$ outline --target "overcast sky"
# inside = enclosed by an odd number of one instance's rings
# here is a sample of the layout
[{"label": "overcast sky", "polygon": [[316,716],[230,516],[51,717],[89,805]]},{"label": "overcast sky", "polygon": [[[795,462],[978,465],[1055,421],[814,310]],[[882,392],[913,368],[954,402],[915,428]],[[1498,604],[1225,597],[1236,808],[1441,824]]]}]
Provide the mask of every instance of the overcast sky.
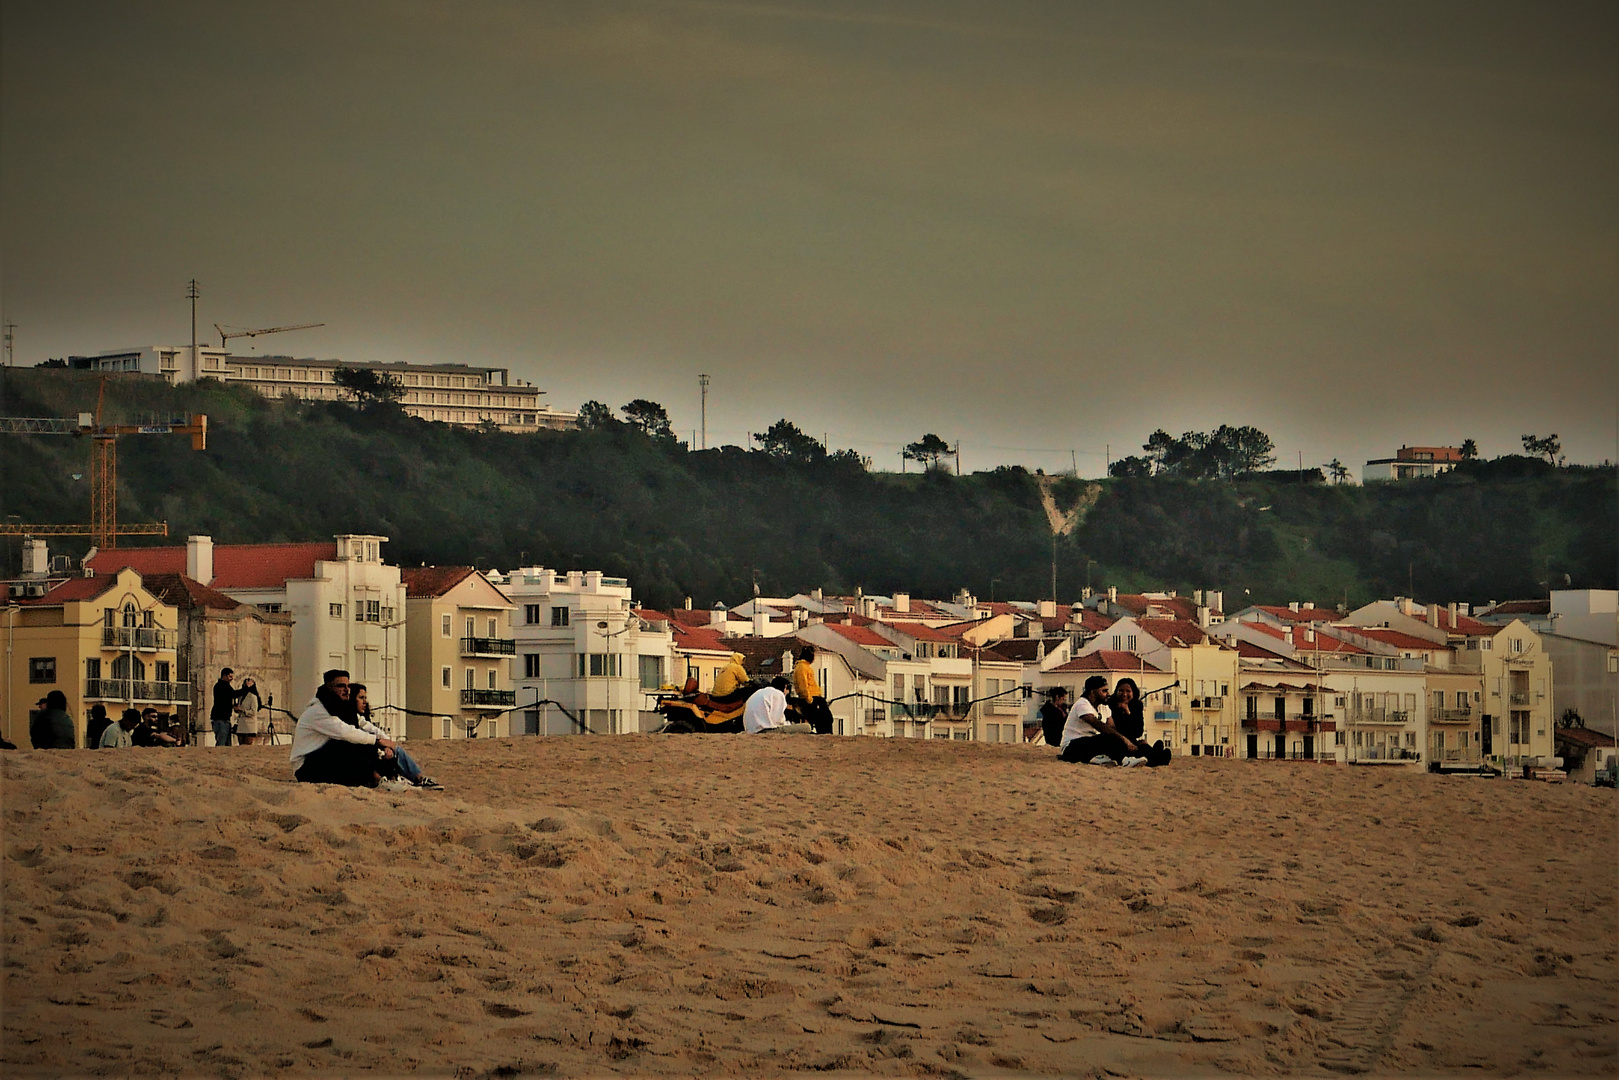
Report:
[{"label": "overcast sky", "polygon": [[960,444],[966,469],[1009,463],[1094,475],[1151,433],[1251,423],[1271,434],[1286,465],[1387,456],[1399,445],[1477,441],[1486,455],[1517,451],[1520,434],[1558,432],[1573,461],[1615,458],[1619,284],[1619,28],[1613,3],[993,3],[402,2],[82,4],[4,0],[0,73],[0,242],[4,316],[17,324],[18,363],[121,346],[189,341],[188,278],[200,280],[199,322],[255,327],[323,320],[325,328],[261,339],[260,351],[330,358],[507,365],[563,407],[644,397],[664,403],[685,438],[698,425],[698,373],[710,373],[708,442],[742,442],[780,416],[897,469],[899,446],[931,431]]}]

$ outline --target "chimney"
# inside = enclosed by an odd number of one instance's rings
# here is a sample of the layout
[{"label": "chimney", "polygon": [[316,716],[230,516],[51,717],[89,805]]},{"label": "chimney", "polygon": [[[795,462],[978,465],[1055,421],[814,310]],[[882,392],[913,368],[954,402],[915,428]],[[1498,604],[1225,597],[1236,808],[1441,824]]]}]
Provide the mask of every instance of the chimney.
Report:
[{"label": "chimney", "polygon": [[686,596],[684,599],[684,609],[689,611],[692,610],[692,597]]},{"label": "chimney", "polygon": [[1116,586],[1109,586],[1107,592],[1109,604],[1117,604],[1118,591]]},{"label": "chimney", "polygon": [[47,541],[31,538],[24,540],[22,554],[22,576],[47,576],[49,567],[49,558]]},{"label": "chimney", "polygon": [[717,601],[710,614],[710,626],[723,630],[725,629],[727,618],[727,611],[723,605]]},{"label": "chimney", "polygon": [[860,614],[867,618],[874,618],[877,610],[877,602],[875,598],[871,597],[862,597]]},{"label": "chimney", "polygon": [[1448,606],[1449,625],[1451,630],[1454,631],[1457,625],[1459,609],[1459,605],[1455,602],[1451,602]]},{"label": "chimney", "polygon": [[1302,608],[1306,610],[1311,610],[1315,608],[1314,600],[1306,600],[1302,602]]},{"label": "chimney", "polygon": [[818,602],[822,602],[824,598],[823,588],[817,587],[811,590],[810,598]]},{"label": "chimney", "polygon": [[1197,623],[1200,628],[1206,629],[1210,624],[1210,609],[1204,605],[1199,605],[1196,610],[1197,619]]},{"label": "chimney", "polygon": [[1306,627],[1305,632],[1305,640],[1307,644],[1314,645],[1316,641],[1316,630],[1312,627]]},{"label": "chimney", "polygon": [[1439,623],[1439,608],[1437,603],[1429,603],[1426,607],[1426,620],[1431,626],[1438,627]]},{"label": "chimney", "polygon": [[1194,591],[1193,593],[1194,605],[1203,605],[1204,601],[1204,591],[1200,589]]},{"label": "chimney", "polygon": [[765,636],[767,624],[767,618],[764,606],[758,602],[756,597],[753,607],[752,618],[752,636],[761,638]]},{"label": "chimney", "polygon": [[1224,614],[1223,595],[1223,591],[1215,591],[1208,594],[1209,598],[1209,602],[1208,606],[1214,611]]},{"label": "chimney", "polygon": [[210,585],[214,578],[214,556],[211,536],[203,535],[187,536],[186,547],[186,576],[204,585]]},{"label": "chimney", "polygon": [[1397,602],[1400,613],[1409,617],[1414,616],[1414,604],[1411,598],[1403,597],[1397,597]]},{"label": "chimney", "polygon": [[910,593],[900,592],[893,593],[893,609],[896,614],[908,614],[910,611]]},{"label": "chimney", "polygon": [[1289,611],[1295,613],[1300,610],[1300,605],[1298,601],[1290,601],[1288,605]]},{"label": "chimney", "polygon": [[1056,617],[1057,602],[1053,599],[1048,600],[1044,599],[1039,601],[1038,608],[1039,616],[1043,619]]},{"label": "chimney", "polygon": [[1459,615],[1465,617],[1470,617],[1470,604],[1466,603],[1459,603],[1457,606]]}]

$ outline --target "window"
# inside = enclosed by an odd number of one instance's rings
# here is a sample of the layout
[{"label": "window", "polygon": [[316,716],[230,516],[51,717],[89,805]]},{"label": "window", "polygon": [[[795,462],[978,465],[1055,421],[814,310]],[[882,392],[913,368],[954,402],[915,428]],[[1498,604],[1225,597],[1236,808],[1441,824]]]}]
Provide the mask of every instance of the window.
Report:
[{"label": "window", "polygon": [[98,680],[101,676],[101,659],[92,657],[86,660],[86,678],[92,680]]},{"label": "window", "polygon": [[902,674],[896,674],[893,678],[894,689],[893,690],[895,701],[903,701],[905,696],[905,676]]},{"label": "window", "polygon": [[486,621],[486,627],[487,631],[486,636],[492,639],[497,637],[497,620],[494,618],[488,618]]},{"label": "window", "polygon": [[1445,693],[1441,690],[1435,690],[1433,693],[1433,706],[1435,710],[1443,710],[1445,707]]},{"label": "window", "polygon": [[537,604],[526,604],[524,607],[524,619],[525,625],[533,625],[538,624],[541,620],[541,605]]},{"label": "window", "polygon": [[54,684],[56,680],[56,657],[38,657],[29,659],[29,682],[39,684]]},{"label": "window", "polygon": [[1137,649],[1137,636],[1133,634],[1125,636],[1125,650],[1133,652]]},{"label": "window", "polygon": [[170,661],[160,661],[154,662],[154,675],[155,681],[162,683],[168,683],[172,681],[170,677],[171,669]]},{"label": "window", "polygon": [[1619,673],[1619,654],[1614,654],[1610,653],[1607,658],[1607,670],[1610,674],[1615,673]]},{"label": "window", "polygon": [[1254,695],[1250,695],[1246,697],[1246,718],[1250,720],[1258,720],[1258,697]]},{"label": "window", "polygon": [[486,737],[493,738],[498,738],[498,718],[491,717],[487,722],[488,731]]},{"label": "window", "polygon": [[655,655],[642,655],[638,657],[639,677],[640,689],[649,691],[658,689],[663,684],[663,658]]},{"label": "window", "polygon": [[[569,608],[565,606],[551,607],[551,626],[556,627],[566,627],[570,625],[569,618]],[[538,622],[538,605],[534,606],[535,615],[534,621]]]},{"label": "window", "polygon": [[464,669],[464,684],[465,688],[470,690],[475,688],[475,670],[469,667]]},{"label": "window", "polygon": [[496,690],[497,676],[496,669],[492,668],[487,671],[487,689],[492,690]]},{"label": "window", "polygon": [[452,678],[450,666],[443,666],[441,669],[441,686],[446,689],[451,688]]},{"label": "window", "polygon": [[269,614],[279,614],[283,612],[283,605],[280,603],[260,603],[255,606],[260,610]]},{"label": "window", "polygon": [[365,621],[373,623],[380,622],[381,612],[381,607],[380,600],[369,600],[365,602],[366,610],[366,617]]},{"label": "window", "polygon": [[969,703],[971,699],[969,686],[956,686],[952,688],[953,694],[953,710],[958,713],[965,713],[969,707]]},{"label": "window", "polygon": [[588,654],[588,669],[585,668],[585,654],[580,654],[581,662],[581,677],[588,670],[589,677],[620,677],[622,673],[622,654],[613,653],[611,654]]},{"label": "window", "polygon": [[449,639],[452,635],[452,620],[450,614],[443,614],[441,617],[441,637]]},{"label": "window", "polygon": [[343,618],[343,611],[344,605],[341,603],[329,603],[329,617],[339,619]]},{"label": "window", "polygon": [[523,654],[524,670],[524,677],[531,679],[540,677],[540,655],[532,653]]},{"label": "window", "polygon": [[475,618],[468,615],[465,619],[465,637],[472,638],[476,636],[475,625]]},{"label": "window", "polygon": [[[442,718],[441,737],[445,739],[452,739],[451,720],[448,718]],[[449,669],[445,669],[447,674]]]}]

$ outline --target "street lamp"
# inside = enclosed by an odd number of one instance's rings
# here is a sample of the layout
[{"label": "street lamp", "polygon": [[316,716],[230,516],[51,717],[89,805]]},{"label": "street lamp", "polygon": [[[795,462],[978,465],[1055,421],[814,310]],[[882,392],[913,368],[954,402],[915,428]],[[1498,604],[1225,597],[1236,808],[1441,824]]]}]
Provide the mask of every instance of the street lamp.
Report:
[{"label": "street lamp", "polygon": [[612,712],[612,690],[614,678],[611,643],[612,639],[627,633],[636,625],[637,618],[633,612],[627,612],[624,626],[616,631],[609,630],[611,624],[606,620],[599,620],[594,629],[603,636],[605,652],[604,657],[605,668],[604,673],[607,679],[606,708],[610,735],[620,733],[614,722]]}]

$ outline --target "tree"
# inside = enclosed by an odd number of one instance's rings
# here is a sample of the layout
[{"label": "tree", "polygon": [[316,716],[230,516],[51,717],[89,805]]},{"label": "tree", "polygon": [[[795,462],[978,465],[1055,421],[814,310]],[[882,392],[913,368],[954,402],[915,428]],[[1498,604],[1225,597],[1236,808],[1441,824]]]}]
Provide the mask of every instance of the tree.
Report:
[{"label": "tree", "polygon": [[1350,474],[1349,469],[1336,457],[1326,466],[1333,484],[1340,484],[1346,482]]},{"label": "tree", "polygon": [[807,463],[823,460],[827,455],[825,446],[783,417],[773,424],[765,433],[753,435],[753,439],[760,444],[760,450],[769,455],[787,461]]},{"label": "tree", "polygon": [[1274,445],[1268,435],[1251,426],[1233,427],[1222,425],[1214,434],[1210,441],[1212,447],[1216,448],[1217,467],[1220,475],[1231,477],[1239,476],[1267,469],[1275,462]]},{"label": "tree", "polygon": [[1145,477],[1153,474],[1154,466],[1151,458],[1140,456],[1127,456],[1112,463],[1109,467],[1109,475],[1115,477]]},{"label": "tree", "polygon": [[1527,453],[1544,457],[1549,464],[1556,466],[1561,450],[1560,437],[1554,433],[1545,437],[1539,437],[1528,434],[1522,435],[1522,443]]},{"label": "tree", "polygon": [[902,457],[907,460],[912,460],[922,464],[926,470],[938,467],[942,459],[953,452],[949,444],[935,434],[929,432],[920,440],[904,447]]},{"label": "tree", "polygon": [[595,430],[609,428],[620,423],[613,414],[613,410],[605,404],[595,400],[585,401],[579,412],[579,427],[584,430]]},{"label": "tree", "polygon": [[1153,432],[1143,447],[1154,474],[1164,472],[1177,441],[1161,428]]},{"label": "tree", "polygon": [[1460,457],[1465,461],[1471,461],[1477,459],[1478,455],[1477,445],[1474,439],[1468,438],[1463,441],[1459,450]]},{"label": "tree", "polygon": [[621,407],[629,425],[651,438],[672,441],[674,436],[666,410],[660,404],[644,399],[636,399]]},{"label": "tree", "polygon": [[346,391],[360,408],[396,405],[403,399],[405,392],[403,384],[396,375],[373,368],[363,368],[339,366],[333,373],[333,382]]}]

